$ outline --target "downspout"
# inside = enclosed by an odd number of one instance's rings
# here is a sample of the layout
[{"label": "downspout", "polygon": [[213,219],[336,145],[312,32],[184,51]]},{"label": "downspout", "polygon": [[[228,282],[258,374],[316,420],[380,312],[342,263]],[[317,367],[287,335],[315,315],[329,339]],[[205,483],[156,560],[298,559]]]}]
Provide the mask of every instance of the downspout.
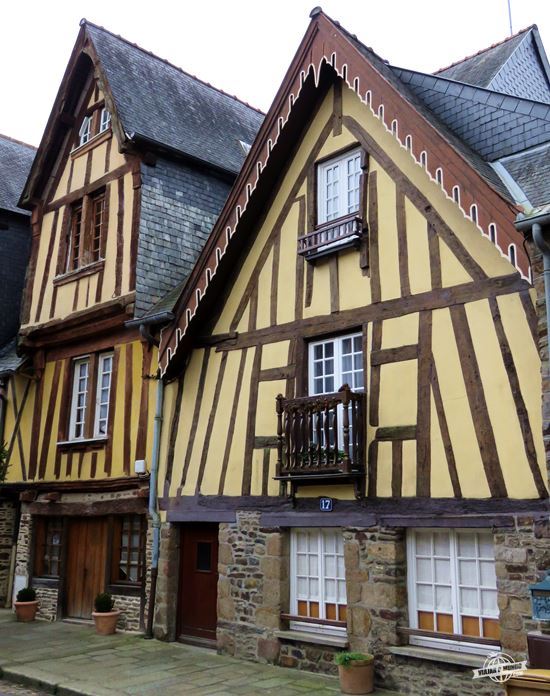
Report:
[{"label": "downspout", "polygon": [[145,637],[149,639],[153,638],[153,625],[158,569],[160,542],[160,515],[158,511],[157,500],[158,474],[160,451],[160,439],[162,424],[164,385],[163,381],[160,377],[157,383],[156,406],[154,420],[153,445],[149,494],[149,515],[153,530],[152,558],[151,563],[151,581],[148,608],[147,624]]},{"label": "downspout", "polygon": [[536,245],[542,253],[543,261],[543,273],[545,292],[545,307],[547,323],[547,348],[550,357],[550,324],[548,317],[550,306],[550,245],[544,237],[540,223],[534,222],[531,229],[534,241]]}]

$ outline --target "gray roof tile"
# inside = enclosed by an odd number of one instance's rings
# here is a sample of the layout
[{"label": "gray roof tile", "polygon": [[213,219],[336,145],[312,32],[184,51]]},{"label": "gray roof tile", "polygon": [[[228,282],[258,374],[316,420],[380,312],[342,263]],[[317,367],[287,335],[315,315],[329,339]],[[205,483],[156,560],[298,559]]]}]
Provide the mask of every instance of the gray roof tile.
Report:
[{"label": "gray roof tile", "polygon": [[118,116],[126,133],[182,153],[228,171],[238,173],[244,159],[244,151],[239,141],[252,143],[264,116],[261,112],[231,96],[220,91],[135,45],[93,24],[86,22],[86,28],[92,40],[113,96]]},{"label": "gray roof tile", "polygon": [[0,134],[0,208],[9,211],[29,215],[27,211],[20,209],[17,205],[37,150],[34,147]]},{"label": "gray roof tile", "polygon": [[539,206],[550,203],[550,142],[547,146],[509,158],[503,160],[502,164],[524,192],[533,206]]}]

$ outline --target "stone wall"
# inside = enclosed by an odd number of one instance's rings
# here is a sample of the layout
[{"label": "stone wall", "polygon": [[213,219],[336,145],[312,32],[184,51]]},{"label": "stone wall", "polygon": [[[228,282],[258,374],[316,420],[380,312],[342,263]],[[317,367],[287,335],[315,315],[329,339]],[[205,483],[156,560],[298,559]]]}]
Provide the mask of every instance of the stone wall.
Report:
[{"label": "stone wall", "polygon": [[10,501],[0,501],[0,607],[6,606],[8,596],[9,578],[12,554],[13,538],[15,530],[17,509],[15,504]]},{"label": "stone wall", "polygon": [[280,629],[280,614],[288,605],[289,578],[288,567],[288,541],[279,529],[263,529],[259,526],[260,512],[237,512],[236,523],[221,524],[219,534],[218,628],[217,632],[218,650],[237,657],[264,662],[278,662],[280,646],[274,635],[274,631]]},{"label": "stone wall", "polygon": [[495,548],[496,568],[501,630],[501,642],[503,650],[520,659],[524,659],[527,649],[527,632],[537,628],[536,622],[532,620],[529,585],[543,579],[546,570],[550,569],[550,515],[536,517],[530,516],[519,516],[515,518],[515,526],[510,528],[495,529]]},{"label": "stone wall", "polygon": [[39,600],[39,607],[37,615],[37,619],[40,619],[50,621],[55,621],[57,617],[58,605],[58,588],[42,587],[35,587],[38,602]]},{"label": "stone wall", "polygon": [[114,608],[122,611],[117,623],[117,627],[122,630],[141,631],[141,595],[134,596],[113,594],[112,596],[115,601]]},{"label": "stone wall", "polygon": [[161,530],[160,552],[155,604],[154,631],[154,637],[160,640],[176,640],[176,618],[178,595],[180,530],[178,526],[167,523],[162,523]]}]

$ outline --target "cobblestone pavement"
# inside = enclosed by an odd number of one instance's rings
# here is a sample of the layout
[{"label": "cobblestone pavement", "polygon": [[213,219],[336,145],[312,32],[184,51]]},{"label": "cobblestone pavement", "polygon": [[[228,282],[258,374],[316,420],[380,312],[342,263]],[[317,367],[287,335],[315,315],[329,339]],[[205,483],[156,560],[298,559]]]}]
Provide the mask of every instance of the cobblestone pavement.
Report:
[{"label": "cobblestone pavement", "polygon": [[[336,678],[234,659],[200,648],[144,639],[140,635],[123,633],[105,637],[96,635],[92,626],[59,622],[49,623],[38,621],[29,624],[17,623],[10,611],[0,610],[0,677],[19,683],[24,682],[31,691],[17,691],[10,685],[9,696],[34,696],[36,688],[58,696],[178,696],[189,694],[196,696],[298,696],[334,696],[341,692]],[[390,692],[382,691],[377,696],[390,696]]]},{"label": "cobblestone pavement", "polygon": [[0,696],[46,696],[46,692],[36,690],[14,684],[0,679]]}]

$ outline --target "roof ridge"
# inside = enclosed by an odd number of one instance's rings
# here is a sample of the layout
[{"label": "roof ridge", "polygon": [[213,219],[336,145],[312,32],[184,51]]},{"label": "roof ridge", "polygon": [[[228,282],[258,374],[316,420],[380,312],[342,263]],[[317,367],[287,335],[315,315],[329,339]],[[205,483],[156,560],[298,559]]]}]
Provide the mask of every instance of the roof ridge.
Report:
[{"label": "roof ridge", "polygon": [[[445,76],[428,73],[421,71],[394,65],[390,65],[391,69],[400,71],[409,72],[444,81],[459,85],[476,90],[487,92],[519,101],[535,104],[541,104],[546,106],[550,106],[550,102],[548,102],[510,94],[485,87],[476,85]],[[504,110],[509,110],[504,107],[500,106],[498,108],[504,108]]]},{"label": "roof ridge", "polygon": [[509,41],[516,38],[522,34],[527,33],[527,32],[538,28],[536,24],[533,24],[523,29],[522,29],[498,42],[496,42],[485,48],[454,62],[435,71],[431,74],[436,75],[441,72],[449,69],[465,62],[486,52],[504,44]]},{"label": "roof ridge", "polygon": [[32,149],[37,150],[37,146],[30,144],[2,133],[0,133],[0,139],[4,139]]},{"label": "roof ridge", "polygon": [[117,34],[102,26],[94,23],[83,17],[80,21],[80,26],[89,25],[106,33],[149,56],[166,64],[179,72],[227,97],[232,99],[255,111],[264,117],[266,115],[263,111],[240,98],[225,91],[191,73],[150,51],[118,34]]}]

